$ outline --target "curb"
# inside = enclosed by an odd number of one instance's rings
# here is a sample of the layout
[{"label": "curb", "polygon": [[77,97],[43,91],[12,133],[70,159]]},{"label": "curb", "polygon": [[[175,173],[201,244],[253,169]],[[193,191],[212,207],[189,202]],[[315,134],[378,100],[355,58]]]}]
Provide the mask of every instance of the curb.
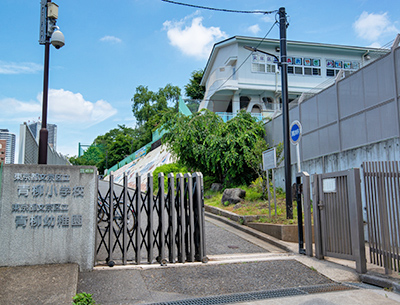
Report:
[{"label": "curb", "polygon": [[264,233],[262,233],[254,229],[248,227],[244,225],[239,224],[231,220],[221,216],[218,216],[209,212],[205,212],[205,216],[215,219],[231,226],[248,234],[260,239],[273,245],[287,252],[292,253],[294,252],[279,240],[275,238]]},{"label": "curb", "polygon": [[393,279],[385,278],[380,276],[364,274],[360,274],[360,280],[364,283],[370,284],[376,286],[384,288],[393,289],[394,292],[400,293],[400,284],[395,282]]}]

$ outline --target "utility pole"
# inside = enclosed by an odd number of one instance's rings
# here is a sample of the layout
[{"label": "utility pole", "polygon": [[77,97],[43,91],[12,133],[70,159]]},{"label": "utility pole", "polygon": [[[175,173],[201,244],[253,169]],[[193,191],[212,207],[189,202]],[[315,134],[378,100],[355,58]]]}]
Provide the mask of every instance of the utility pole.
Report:
[{"label": "utility pole", "polygon": [[285,178],[286,204],[286,219],[293,219],[292,191],[291,186],[291,159],[290,148],[289,125],[289,109],[287,73],[287,49],[286,30],[288,25],[287,22],[285,8],[282,6],[279,10],[280,38],[280,54],[281,76],[282,98],[282,106],[283,128],[283,133]]}]

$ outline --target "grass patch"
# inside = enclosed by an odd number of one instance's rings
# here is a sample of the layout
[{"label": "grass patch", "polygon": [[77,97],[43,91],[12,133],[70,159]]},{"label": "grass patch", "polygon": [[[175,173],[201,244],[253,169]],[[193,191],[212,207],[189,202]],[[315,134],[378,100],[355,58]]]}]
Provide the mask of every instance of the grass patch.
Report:
[{"label": "grass patch", "polygon": [[241,186],[240,188],[246,191],[246,196],[244,200],[238,208],[234,209],[234,205],[225,205],[221,202],[222,196],[222,192],[205,191],[205,204],[211,206],[219,208],[237,214],[237,215],[248,216],[252,215],[259,216],[258,222],[265,223],[280,224],[291,225],[289,224],[297,225],[297,204],[295,200],[293,203],[293,219],[286,219],[286,206],[285,193],[277,193],[277,212],[275,215],[275,206],[273,196],[271,196],[271,217],[269,217],[269,205],[268,200],[262,200],[262,194],[253,188],[245,186]]}]

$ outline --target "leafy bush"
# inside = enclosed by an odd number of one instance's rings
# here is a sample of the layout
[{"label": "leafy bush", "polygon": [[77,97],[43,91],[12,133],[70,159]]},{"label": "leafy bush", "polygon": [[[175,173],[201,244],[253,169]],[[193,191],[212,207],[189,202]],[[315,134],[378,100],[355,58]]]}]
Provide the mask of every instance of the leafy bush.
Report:
[{"label": "leafy bush", "polygon": [[168,175],[169,173],[173,173],[175,178],[176,178],[176,174],[180,173],[184,174],[188,172],[188,168],[178,163],[169,163],[171,164],[166,164],[159,166],[154,170],[153,175],[153,187],[154,191],[158,191],[159,182],[158,181],[158,174],[162,172],[163,174],[164,172],[164,183],[165,191],[167,191],[168,183]]},{"label": "leafy bush", "polygon": [[95,301],[93,300],[92,295],[84,292],[76,294],[73,298],[73,303],[71,304],[80,305],[96,305]]},{"label": "leafy bush", "polygon": [[195,170],[202,172],[204,176],[213,176],[226,187],[231,187],[236,185],[247,184],[258,176],[258,172],[255,171],[261,162],[262,151],[266,149],[265,141],[263,138],[265,131],[262,122],[258,122],[247,112],[239,112],[236,117],[224,123],[220,117],[214,113],[208,110],[204,110],[200,113],[196,113],[190,116],[185,116],[178,114],[169,117],[165,115],[164,119],[169,125],[169,131],[164,137],[164,141],[172,152],[177,156],[182,163]]},{"label": "leafy bush", "polygon": [[212,176],[204,176],[203,180],[204,184],[204,190],[208,190],[210,189],[212,184],[218,182],[216,178]]}]

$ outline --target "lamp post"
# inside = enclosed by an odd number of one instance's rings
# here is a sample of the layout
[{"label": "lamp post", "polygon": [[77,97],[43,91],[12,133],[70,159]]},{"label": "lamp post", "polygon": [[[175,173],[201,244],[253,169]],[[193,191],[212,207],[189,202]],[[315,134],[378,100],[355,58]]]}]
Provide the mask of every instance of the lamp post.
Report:
[{"label": "lamp post", "polygon": [[41,0],[41,8],[40,31],[39,44],[43,45],[45,46],[44,69],[43,91],[42,110],[42,120],[41,129],[39,135],[39,145],[38,164],[47,164],[47,146],[48,140],[47,119],[48,97],[49,62],[50,42],[57,49],[61,48],[65,43],[64,36],[61,31],[59,31],[56,25],[56,21],[58,17],[58,5],[50,1],[52,0]]},{"label": "lamp post", "polygon": [[272,56],[276,59],[281,70],[281,80],[282,102],[283,131],[284,156],[286,203],[286,219],[293,219],[292,193],[291,184],[291,161],[290,148],[289,125],[289,105],[288,101],[287,64],[287,52],[286,29],[288,25],[287,22],[285,8],[281,7],[278,12],[279,16],[280,30],[280,59],[275,55],[250,46],[244,46],[244,48],[253,52],[260,52]]}]

